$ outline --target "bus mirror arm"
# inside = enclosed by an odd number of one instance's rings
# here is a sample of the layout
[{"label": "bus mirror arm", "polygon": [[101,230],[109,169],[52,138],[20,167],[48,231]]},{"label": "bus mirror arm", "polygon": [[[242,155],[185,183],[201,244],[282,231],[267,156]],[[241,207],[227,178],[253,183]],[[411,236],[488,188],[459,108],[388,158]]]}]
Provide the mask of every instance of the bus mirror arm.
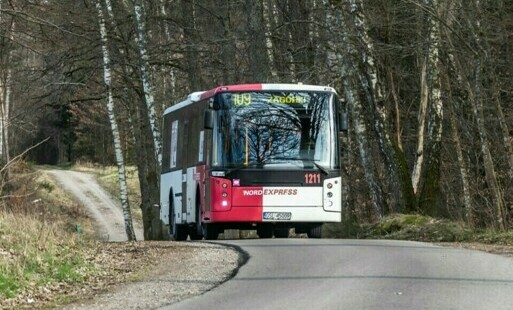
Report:
[{"label": "bus mirror arm", "polygon": [[204,112],[204,129],[213,129],[214,127],[214,110],[210,109],[206,109]]},{"label": "bus mirror arm", "polygon": [[339,113],[339,131],[343,132],[347,132],[348,128],[348,115],[346,112],[343,112]]}]

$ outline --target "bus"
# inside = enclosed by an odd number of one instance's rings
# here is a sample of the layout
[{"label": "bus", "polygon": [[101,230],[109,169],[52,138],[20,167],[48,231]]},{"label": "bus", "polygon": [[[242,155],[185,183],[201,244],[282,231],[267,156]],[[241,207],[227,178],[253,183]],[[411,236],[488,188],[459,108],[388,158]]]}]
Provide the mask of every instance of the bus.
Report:
[{"label": "bus", "polygon": [[323,223],[341,221],[342,185],[340,165],[339,131],[345,130],[348,121],[340,111],[336,92],[332,87],[300,84],[242,84],[238,85],[219,86],[211,90],[191,93],[187,99],[166,109],[163,116],[163,151],[160,181],[160,218],[174,240],[214,240],[227,229],[255,229],[259,238],[287,238],[292,227],[297,234],[306,233],[309,238],[321,238]]}]

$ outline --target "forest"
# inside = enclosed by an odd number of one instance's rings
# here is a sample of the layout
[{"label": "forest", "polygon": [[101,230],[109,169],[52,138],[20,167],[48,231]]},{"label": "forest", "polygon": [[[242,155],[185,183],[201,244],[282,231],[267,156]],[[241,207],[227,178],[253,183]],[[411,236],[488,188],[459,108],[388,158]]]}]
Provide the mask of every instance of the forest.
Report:
[{"label": "forest", "polygon": [[146,239],[160,239],[163,233],[153,224],[159,197],[158,183],[161,155],[161,117],[164,109],[184,99],[189,93],[222,85],[245,83],[296,83],[328,85],[337,89],[342,107],[349,115],[349,131],[340,136],[343,159],[345,221],[374,222],[391,213],[416,213],[464,222],[471,226],[504,231],[513,225],[513,78],[513,2],[501,0],[185,0],[0,0],[0,138],[2,207],[9,208],[13,186],[12,163],[21,160],[40,165],[85,162],[118,166],[122,204],[126,204],[126,189],[123,185],[124,166],[137,166]]}]

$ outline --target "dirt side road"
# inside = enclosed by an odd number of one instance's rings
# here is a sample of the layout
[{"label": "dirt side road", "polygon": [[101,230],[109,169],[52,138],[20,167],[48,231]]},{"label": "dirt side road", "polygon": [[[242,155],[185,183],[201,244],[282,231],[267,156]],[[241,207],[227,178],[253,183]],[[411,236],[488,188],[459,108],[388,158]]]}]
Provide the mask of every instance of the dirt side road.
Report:
[{"label": "dirt side road", "polygon": [[[87,173],[68,170],[50,170],[50,175],[56,179],[63,189],[73,195],[86,209],[91,217],[97,233],[100,240],[109,241],[127,241],[124,225],[124,219],[122,211],[118,203],[113,200],[110,196],[98,183],[93,175]],[[133,222],[137,240],[143,240],[143,231],[142,227],[139,223]]]},{"label": "dirt side road", "polygon": [[[129,274],[134,270],[140,270],[142,265],[151,268],[132,282],[118,284],[106,283],[96,283],[95,286],[106,287],[107,289],[88,288],[83,290],[83,294],[74,294],[68,298],[73,302],[62,309],[150,309],[168,305],[187,298],[202,294],[230,278],[242,262],[243,258],[238,251],[232,248],[219,245],[200,242],[140,241],[136,242],[120,242],[105,244],[114,249],[112,259],[118,261],[112,268]],[[52,170],[48,173],[61,185],[63,189],[73,195],[87,210],[90,215],[99,239],[106,241],[126,241],[123,216],[120,207],[98,183],[93,175],[87,173],[67,170]],[[137,240],[143,240],[143,231],[141,225],[134,222]]]}]

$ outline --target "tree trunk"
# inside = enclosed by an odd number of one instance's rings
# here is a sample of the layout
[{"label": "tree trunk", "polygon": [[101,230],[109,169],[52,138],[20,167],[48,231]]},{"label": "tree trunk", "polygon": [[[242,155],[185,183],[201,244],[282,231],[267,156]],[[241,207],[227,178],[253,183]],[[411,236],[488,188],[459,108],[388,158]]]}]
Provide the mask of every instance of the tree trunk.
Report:
[{"label": "tree trunk", "polygon": [[196,24],[196,0],[191,0],[189,1],[181,1],[183,33],[183,42],[185,51],[184,56],[186,73],[188,77],[188,84],[190,88],[189,91],[199,91],[204,87],[202,82],[197,49],[195,45],[196,43],[196,31],[197,33]]},{"label": "tree trunk", "polygon": [[[482,66],[481,59],[484,53],[482,50],[481,41],[479,34],[481,28],[479,19],[468,21],[473,36],[474,42],[478,49],[473,55],[474,59],[472,64],[474,77],[472,86],[469,79],[465,78],[465,69],[459,59],[453,56],[449,58],[455,69],[458,81],[466,92],[467,97],[472,109],[473,114],[476,122],[480,143],[486,183],[491,193],[495,215],[494,224],[501,230],[505,230],[506,226],[505,219],[505,214],[506,210],[501,188],[497,179],[497,174],[494,167],[493,158],[490,149],[490,144],[485,124],[484,109],[481,91],[482,75]],[[451,55],[455,54],[456,49],[448,33],[447,38]],[[477,11],[480,7],[479,0],[475,0],[475,5]]]},{"label": "tree trunk", "polygon": [[456,151],[462,184],[465,215],[466,222],[471,222],[473,217],[473,210],[472,199],[470,191],[470,184],[468,174],[467,164],[463,155],[463,153],[457,124],[455,111],[453,105],[449,105],[450,112],[451,130],[452,138],[454,142]]},{"label": "tree trunk", "polygon": [[417,195],[419,191],[419,187],[424,161],[425,128],[426,123],[429,97],[428,91],[427,72],[427,66],[426,59],[423,59],[421,70],[421,94],[420,107],[418,117],[417,145],[416,152],[416,158],[412,174],[412,183],[414,194]]},{"label": "tree trunk", "polygon": [[[446,69],[445,74],[445,78],[444,80],[448,94],[448,98],[450,98],[452,102],[448,105],[450,114],[451,134],[456,152],[462,185],[464,209],[464,219],[470,224],[472,224],[474,217],[474,210],[469,177],[467,161],[465,159],[456,117],[455,106],[456,103],[451,88],[451,79],[449,75],[449,71]],[[455,64],[455,58],[451,37],[452,34],[447,29],[452,27],[454,20],[454,16],[450,15],[446,20],[445,35],[446,40],[448,43],[448,53],[450,64]],[[449,1],[447,4],[447,12],[453,12],[458,1]],[[464,85],[463,80],[460,74],[457,74],[457,81],[462,85]],[[457,65],[456,68],[456,73],[458,71]]]},{"label": "tree trunk", "polygon": [[[1,152],[3,162],[7,164],[11,161],[10,154],[10,129],[12,98],[12,90],[13,70],[11,66],[12,64],[12,49],[8,46],[7,55],[7,68],[3,68],[6,72],[3,81],[2,93],[1,118],[2,148]],[[7,32],[10,41],[14,43],[14,35],[16,24],[13,16],[9,23],[9,28]],[[10,177],[10,165],[8,165],[5,170],[2,176],[2,180],[3,184],[9,183]],[[15,11],[15,7],[11,8]],[[11,6],[14,6],[11,1]]]},{"label": "tree trunk", "polygon": [[149,63],[149,58],[147,48],[145,25],[143,14],[143,8],[140,0],[132,0],[136,20],[137,36],[137,40],[140,64],[141,79],[144,92],[144,97],[147,109],[148,118],[151,130],[155,151],[155,155],[157,160],[158,170],[160,169],[162,158],[162,151],[160,130],[157,122],[157,118],[154,105],[154,93],[153,86],[150,80]]},{"label": "tree trunk", "polygon": [[426,160],[425,158],[424,180],[419,197],[419,208],[428,215],[435,216],[442,216],[440,200],[440,168],[443,119],[443,103],[441,93],[440,68],[440,44],[441,40],[440,33],[440,23],[437,17],[441,16],[439,8],[438,0],[425,0],[425,2],[431,9],[435,16],[428,16],[429,34],[429,51],[428,55],[429,85],[429,104],[427,130],[428,140],[425,148]]},{"label": "tree trunk", "polygon": [[367,32],[363,12],[363,6],[360,0],[349,0],[349,6],[352,18],[351,21],[346,23],[348,29],[353,30],[357,42],[353,44],[361,49],[357,51],[353,51],[351,59],[356,63],[361,64],[358,67],[363,69],[356,73],[367,99],[367,103],[371,110],[373,129],[379,144],[380,150],[384,159],[384,163],[388,173],[389,187],[393,195],[395,208],[391,211],[399,212],[397,211],[413,212],[416,208],[416,201],[414,196],[405,156],[403,151],[398,147],[394,145],[389,133],[387,124],[388,112],[384,104],[384,99],[378,81],[377,69],[373,55],[373,47]]},{"label": "tree trunk", "polygon": [[[341,70],[341,74],[343,81],[344,92],[349,109],[355,135],[358,146],[362,166],[371,197],[371,202],[375,215],[379,220],[383,217],[386,206],[386,201],[384,197],[372,158],[370,152],[370,145],[368,141],[368,136],[363,113],[361,102],[357,94],[358,90],[357,84],[352,81],[359,80],[360,74],[357,70],[352,62],[352,57],[345,56],[341,55],[343,51],[342,46],[338,46],[337,59]],[[345,48],[346,55],[354,55],[355,53],[349,40],[347,31],[340,33],[342,43]],[[334,19],[333,23],[329,22],[330,25],[344,29],[341,22]],[[339,18],[343,12],[338,12]],[[328,4],[325,1],[325,6]]]},{"label": "tree trunk", "polygon": [[227,7],[219,12],[220,17],[222,22],[223,30],[223,37],[226,42],[221,44],[221,58],[223,63],[222,68],[223,76],[222,74],[223,80],[221,84],[236,84],[239,78],[240,78],[236,66],[236,62],[234,61],[236,58],[236,43],[234,39],[234,35],[232,27],[232,17],[233,11],[231,10],[232,2],[231,0],[226,2]]},{"label": "tree trunk", "polygon": [[126,177],[124,160],[120,140],[120,136],[114,110],[113,91],[112,93],[111,79],[110,56],[108,48],[108,40],[102,6],[100,2],[102,0],[96,0],[96,7],[98,16],[102,46],[104,77],[104,81],[107,94],[107,106],[110,124],[114,141],[114,145],[117,165],[118,169],[118,178],[120,190],[120,194],[121,206],[123,211],[126,235],[129,241],[135,241],[136,239],[132,221],[131,212],[128,199]]},{"label": "tree trunk", "polygon": [[350,115],[353,122],[353,128],[358,145],[362,166],[371,196],[371,203],[377,218],[381,219],[383,216],[386,203],[384,197],[378,178],[375,171],[376,171],[373,160],[371,159],[370,152],[370,145],[367,139],[367,130],[363,118],[361,104],[358,98],[354,94],[348,76],[344,80],[344,90],[351,114]]},{"label": "tree trunk", "polygon": [[495,205],[496,217],[496,221],[499,229],[503,232],[506,228],[505,219],[505,204],[503,198],[502,191],[500,187],[495,169],[487,135],[485,123],[483,100],[481,94],[481,75],[482,71],[481,62],[478,58],[475,65],[475,79],[474,88],[476,91],[472,106],[475,118],[477,123],[481,145],[481,153],[482,153],[487,183],[492,193],[493,200]]},{"label": "tree trunk", "polygon": [[246,32],[249,39],[248,50],[250,74],[249,81],[254,82],[264,82],[268,81],[269,76],[268,72],[269,66],[266,46],[267,40],[266,42],[263,14],[263,9],[261,1],[246,0],[245,4],[246,8],[247,28]]},{"label": "tree trunk", "polygon": [[270,73],[273,80],[277,80],[278,74],[273,51],[274,51],[274,47],[272,39],[272,11],[271,4],[266,0],[262,1],[263,9],[263,23],[265,31],[265,35],[266,49],[267,54],[268,62],[270,66]]}]

